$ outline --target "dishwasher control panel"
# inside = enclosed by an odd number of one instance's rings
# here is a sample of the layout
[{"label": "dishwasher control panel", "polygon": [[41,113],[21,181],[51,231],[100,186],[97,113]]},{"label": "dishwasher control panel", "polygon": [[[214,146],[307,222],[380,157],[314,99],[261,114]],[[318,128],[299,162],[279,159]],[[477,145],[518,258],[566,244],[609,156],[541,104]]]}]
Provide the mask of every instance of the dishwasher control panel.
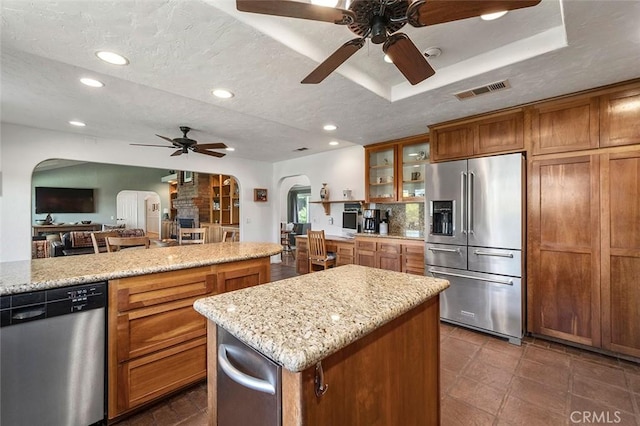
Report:
[{"label": "dishwasher control panel", "polygon": [[94,283],[12,295],[0,297],[0,326],[3,327],[16,324],[80,312],[86,310],[101,308],[106,306],[107,294],[106,295],[107,286],[105,282]]}]

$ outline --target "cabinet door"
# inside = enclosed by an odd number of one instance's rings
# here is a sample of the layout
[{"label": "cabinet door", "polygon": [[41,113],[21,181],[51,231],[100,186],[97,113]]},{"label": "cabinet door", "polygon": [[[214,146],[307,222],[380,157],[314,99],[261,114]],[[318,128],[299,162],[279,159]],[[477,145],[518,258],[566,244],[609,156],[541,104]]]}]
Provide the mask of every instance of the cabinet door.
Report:
[{"label": "cabinet door", "polygon": [[401,144],[399,148],[398,188],[399,201],[419,202],[423,202],[425,198],[425,167],[429,160],[430,154],[428,141],[423,141],[411,143]]},{"label": "cabinet door", "polygon": [[372,240],[370,241],[364,241],[356,240],[356,264],[364,266],[372,267],[376,267],[376,242]]},{"label": "cabinet door", "polygon": [[404,272],[419,275],[424,275],[424,266],[425,262],[424,255],[424,245],[421,241],[419,244],[402,244],[402,272]]},{"label": "cabinet door", "polygon": [[401,253],[401,245],[397,243],[377,242],[376,261],[376,267],[382,269],[400,272],[402,270]]},{"label": "cabinet door", "polygon": [[296,270],[297,274],[304,274],[309,273],[309,265],[308,263],[309,259],[307,245],[307,239],[300,237],[296,237]]},{"label": "cabinet door", "polygon": [[640,299],[640,151],[613,154],[604,154],[601,161],[602,227],[602,263],[601,267],[602,303],[602,326],[603,348],[640,358],[640,312],[638,308]]},{"label": "cabinet door", "polygon": [[600,106],[600,146],[613,146],[635,144],[640,143],[640,89],[636,89],[616,93],[608,94],[601,97]]},{"label": "cabinet door", "polygon": [[501,116],[495,117],[478,122],[478,133],[474,143],[474,155],[480,155],[491,154],[500,152],[517,151],[524,149],[524,117],[522,111]]},{"label": "cabinet door", "polygon": [[336,242],[336,266],[339,266],[349,264],[354,264],[354,256],[355,248],[353,243],[348,243]]},{"label": "cabinet door", "polygon": [[599,120],[598,99],[585,97],[580,99],[568,101],[557,101],[537,106],[531,110],[532,126],[533,151],[534,155],[550,153],[565,152],[597,148],[599,143]]},{"label": "cabinet door", "polygon": [[599,156],[582,156],[532,162],[529,185],[529,240],[531,245],[528,267],[528,331],[587,345],[599,347],[600,343],[599,211]]},{"label": "cabinet door", "polygon": [[222,268],[217,274],[216,294],[233,291],[258,285],[269,281],[269,268],[264,265],[248,265],[241,268],[231,267],[228,269]]},{"label": "cabinet door", "polygon": [[366,194],[366,199],[370,202],[387,202],[397,200],[396,185],[396,146],[383,146],[381,147],[369,148],[365,150],[365,172],[367,173],[365,185]]},{"label": "cabinet door", "polygon": [[458,126],[431,130],[431,137],[430,141],[431,147],[431,157],[432,161],[440,161],[463,158],[467,158],[473,155],[474,145],[473,136],[473,127],[469,124]]}]

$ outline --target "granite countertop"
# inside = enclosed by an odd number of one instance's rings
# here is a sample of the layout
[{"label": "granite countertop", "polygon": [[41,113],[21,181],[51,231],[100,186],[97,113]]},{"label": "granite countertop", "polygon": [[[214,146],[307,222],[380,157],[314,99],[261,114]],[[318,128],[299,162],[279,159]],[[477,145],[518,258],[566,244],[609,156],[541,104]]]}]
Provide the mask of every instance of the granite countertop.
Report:
[{"label": "granite countertop", "polygon": [[[415,240],[424,241],[424,234],[420,231],[405,231],[405,233],[391,233],[382,235],[378,233],[357,233],[354,237],[350,237],[338,235],[325,235],[325,239],[330,240],[337,241],[354,242],[356,238],[364,237],[371,238],[379,238],[398,239]],[[296,235],[296,238],[307,238],[308,235],[302,234],[300,235]]]},{"label": "granite countertop", "polygon": [[271,256],[281,253],[282,245],[272,243],[233,242],[235,243],[216,243],[197,245],[122,250],[118,252],[59,257],[0,263],[0,295],[14,294],[106,280],[217,264]]},{"label": "granite countertop", "polygon": [[449,287],[449,283],[445,280],[355,265],[347,265],[303,275],[254,287],[200,299],[195,302],[194,307],[201,314],[216,323],[242,341],[292,372],[302,371],[424,302]]}]

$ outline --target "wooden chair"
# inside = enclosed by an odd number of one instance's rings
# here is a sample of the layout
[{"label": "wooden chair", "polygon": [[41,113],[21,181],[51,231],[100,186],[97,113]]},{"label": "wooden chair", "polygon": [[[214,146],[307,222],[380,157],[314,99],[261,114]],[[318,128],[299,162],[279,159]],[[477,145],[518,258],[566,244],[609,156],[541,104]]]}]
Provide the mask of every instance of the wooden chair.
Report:
[{"label": "wooden chair", "polygon": [[290,236],[294,231],[286,229],[286,225],[282,224],[280,232],[281,244],[283,248],[281,255],[281,260],[285,254],[290,254],[295,260],[295,252],[292,248],[290,242]]},{"label": "wooden chair", "polygon": [[122,248],[133,247],[143,247],[146,249],[148,249],[150,245],[150,241],[149,237],[105,237],[107,252],[113,252],[118,251]]},{"label": "wooden chair", "polygon": [[307,230],[309,262],[309,272],[314,272],[313,265],[322,266],[323,270],[336,265],[336,258],[335,253],[328,253],[326,249],[326,244],[324,230],[318,231]]},{"label": "wooden chair", "polygon": [[[93,232],[89,235],[91,235],[91,239],[95,254],[103,253],[108,251],[108,248],[106,246],[106,237],[118,237],[119,234],[115,231],[100,231],[98,232]],[[105,240],[105,245],[100,246],[101,240]]]},{"label": "wooden chair", "polygon": [[205,244],[205,237],[207,232],[207,228],[179,228],[178,233],[178,245],[197,244]]},{"label": "wooden chair", "polygon": [[236,231],[224,231],[222,239],[222,242],[232,242],[237,241],[237,235]]}]

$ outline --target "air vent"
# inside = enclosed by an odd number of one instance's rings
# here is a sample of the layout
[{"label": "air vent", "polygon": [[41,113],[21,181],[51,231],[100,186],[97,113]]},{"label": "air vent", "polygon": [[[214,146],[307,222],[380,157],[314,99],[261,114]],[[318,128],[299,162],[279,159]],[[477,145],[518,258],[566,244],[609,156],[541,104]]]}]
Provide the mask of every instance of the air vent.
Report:
[{"label": "air vent", "polygon": [[309,149],[310,148],[305,147],[301,147],[301,148],[296,149],[293,151],[305,151]]},{"label": "air vent", "polygon": [[484,94],[492,92],[510,88],[510,83],[506,80],[497,82],[491,83],[484,86],[478,87],[464,91],[453,94],[460,100],[464,100],[468,99]]}]

